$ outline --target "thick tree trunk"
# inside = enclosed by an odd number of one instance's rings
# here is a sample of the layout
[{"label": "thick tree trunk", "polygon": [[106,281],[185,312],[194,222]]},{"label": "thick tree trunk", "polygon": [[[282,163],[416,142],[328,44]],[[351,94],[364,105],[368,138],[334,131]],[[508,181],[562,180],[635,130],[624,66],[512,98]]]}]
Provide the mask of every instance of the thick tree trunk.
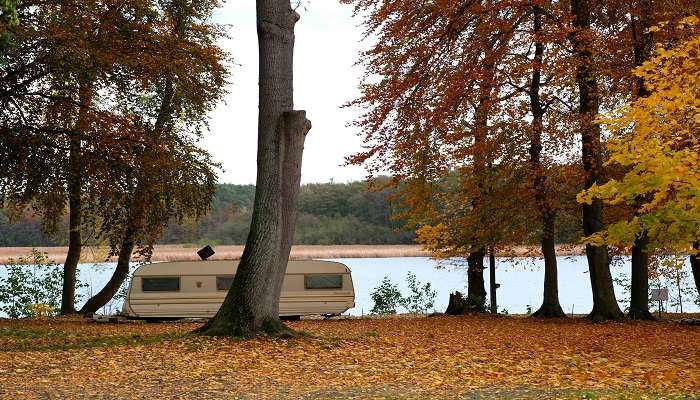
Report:
[{"label": "thick tree trunk", "polygon": [[649,266],[648,237],[645,231],[636,237],[632,248],[631,267],[631,283],[630,306],[628,316],[633,319],[637,319],[650,320],[655,319],[649,310],[649,291],[648,272]]},{"label": "thick tree trunk", "polygon": [[700,242],[695,242],[693,248],[695,252],[690,255],[690,260],[692,272],[694,279],[695,285],[699,296],[700,294]]},{"label": "thick tree trunk", "polygon": [[81,83],[79,90],[79,99],[80,107],[75,128],[69,137],[69,155],[67,177],[67,186],[69,202],[69,242],[67,255],[64,263],[63,276],[62,297],[60,315],[75,314],[75,291],[77,276],[77,266],[80,260],[82,245],[81,231],[82,221],[82,187],[83,183],[82,138],[89,127],[88,111],[92,101],[93,84],[89,83]]},{"label": "thick tree trunk", "polygon": [[484,276],[484,262],[485,250],[482,248],[469,254],[467,258],[468,268],[468,287],[467,300],[472,304],[470,308],[474,311],[483,312],[485,311],[485,306],[486,294]]},{"label": "thick tree trunk", "polygon": [[497,293],[496,270],[496,264],[494,248],[493,246],[489,246],[489,278],[490,286],[490,311],[493,315],[498,313],[497,304]]},{"label": "thick tree trunk", "polygon": [[[602,165],[601,130],[599,124],[594,122],[599,110],[599,98],[595,60],[593,53],[593,42],[590,37],[591,2],[584,0],[571,0],[571,11],[574,19],[573,24],[574,30],[571,36],[576,63],[576,79],[579,91],[579,106],[580,130],[582,141],[582,161],[585,174],[584,188],[588,189],[594,185],[602,183]],[[612,319],[621,319],[623,315],[616,300],[609,265],[607,246],[596,246],[588,244],[586,248],[593,299],[593,309],[588,317],[596,321]],[[584,234],[588,236],[603,230],[603,206],[601,201],[597,199],[590,204],[584,203],[582,209]]]},{"label": "thick tree trunk", "polygon": [[543,302],[539,309],[533,313],[533,317],[557,318],[566,316],[560,305],[558,297],[558,271],[554,239],[556,213],[549,200],[550,193],[548,193],[545,170],[541,160],[544,109],[540,96],[541,73],[544,50],[544,45],[540,36],[542,29],[542,9],[538,6],[533,6],[533,28],[535,40],[535,49],[532,76],[529,95],[532,116],[530,146],[529,152],[532,184],[535,198],[542,222],[541,247],[545,265]]},{"label": "thick tree trunk", "polygon": [[129,267],[131,256],[135,246],[134,242],[130,239],[130,235],[126,235],[121,245],[116,268],[110,279],[100,291],[89,299],[79,312],[85,314],[95,313],[109,302],[116,294],[123,283],[127,279],[129,272]]},{"label": "thick tree trunk", "polygon": [[[482,195],[486,193],[488,189],[485,177],[487,170],[487,154],[488,119],[492,102],[491,97],[493,89],[493,73],[495,66],[491,64],[486,67],[480,80],[479,99],[475,112],[474,127],[473,131],[474,141],[472,150],[474,159],[473,166],[473,172],[478,190],[478,194],[472,201],[472,212],[476,212],[477,220],[476,224],[484,224],[481,214],[480,205],[483,201]],[[470,311],[486,312],[486,293],[484,275],[484,258],[486,254],[486,250],[480,242],[480,237],[473,236],[473,248],[467,258],[468,268],[467,272],[468,286],[467,300]]]},{"label": "thick tree trunk", "polygon": [[233,283],[219,311],[199,332],[210,335],[251,337],[261,332],[277,334],[286,330],[279,317],[279,299],[292,241],[296,214],[296,202],[299,189],[304,139],[311,126],[303,111],[293,111],[293,64],[294,26],[300,16],[291,9],[289,0],[257,0],[257,6],[260,70],[259,75],[258,170],[255,199],[250,233]]},{"label": "thick tree trunk", "polygon": [[[648,232],[641,232],[636,236],[632,246],[631,265],[631,285],[629,317],[633,319],[653,320],[653,315],[649,312],[648,293],[649,289],[648,276],[649,261],[652,251],[649,247]],[[633,49],[635,66],[640,66],[652,56],[652,33],[647,31],[651,25],[652,0],[640,0],[637,4],[638,8],[637,13],[639,14],[636,18],[633,12],[631,16],[631,30],[633,37]],[[649,92],[642,77],[636,77],[634,97],[647,97]]]}]

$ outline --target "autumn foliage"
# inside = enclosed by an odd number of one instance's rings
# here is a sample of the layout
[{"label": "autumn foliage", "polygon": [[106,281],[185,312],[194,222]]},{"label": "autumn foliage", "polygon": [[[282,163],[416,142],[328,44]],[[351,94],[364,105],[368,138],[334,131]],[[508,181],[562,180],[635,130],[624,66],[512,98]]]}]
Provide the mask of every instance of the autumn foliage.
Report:
[{"label": "autumn foliage", "polygon": [[[661,2],[648,0],[598,2],[575,0],[565,2],[544,0],[415,2],[411,1],[348,0],[366,30],[366,49],[358,59],[366,69],[360,97],[348,104],[361,112],[355,123],[365,141],[364,150],[348,157],[348,163],[364,165],[370,178],[389,171],[399,192],[396,199],[410,225],[416,229],[418,239],[436,258],[465,258],[469,266],[469,295],[483,298],[484,249],[540,241],[545,262],[544,303],[537,316],[563,317],[557,296],[557,270],[554,244],[563,219],[577,219],[582,229],[574,238],[591,237],[586,243],[594,307],[589,317],[599,320],[621,318],[610,271],[610,254],[623,247],[633,247],[633,264],[648,269],[649,259],[663,243],[647,242],[646,230],[656,237],[669,226],[685,252],[698,237],[697,219],[696,156],[697,42],[683,42],[690,35],[656,26],[687,25],[696,19],[697,3],[684,1]],[[617,120],[597,118],[624,105]],[[633,296],[646,298],[647,284],[635,287]],[[576,193],[591,188],[585,202],[576,203]],[[599,238],[607,235],[618,240],[608,242]],[[640,207],[645,195],[654,198]],[[659,128],[668,133],[660,139]]]},{"label": "autumn foliage", "polygon": [[458,398],[475,395],[487,398],[657,398],[696,396],[700,387],[700,354],[696,346],[700,333],[696,328],[667,323],[592,324],[584,320],[549,322],[517,318],[481,317],[441,317],[433,318],[392,318],[384,319],[308,320],[290,323],[290,327],[305,334],[293,339],[258,338],[245,341],[188,335],[195,325],[187,323],[163,324],[91,324],[74,320],[24,321],[0,321],[0,395],[10,398],[39,398],[46,393],[65,398],[80,396],[132,398],[231,397],[280,398]]},{"label": "autumn foliage", "polygon": [[[689,244],[697,240],[700,227],[700,130],[700,39],[697,17],[689,17],[671,25],[671,30],[688,37],[668,48],[659,48],[655,56],[635,70],[635,75],[643,79],[651,94],[647,97],[640,98],[613,113],[602,116],[601,121],[614,135],[608,144],[611,155],[607,164],[623,166],[628,172],[622,177],[592,188],[580,195],[580,201],[590,201],[594,198],[601,198],[611,205],[625,204],[632,207],[640,196],[646,200],[639,205],[639,214],[627,220],[617,221],[601,234],[592,236],[587,240],[623,245],[630,243],[640,231],[647,231],[654,247],[687,251]],[[668,24],[651,28],[655,32],[662,32]]]}]

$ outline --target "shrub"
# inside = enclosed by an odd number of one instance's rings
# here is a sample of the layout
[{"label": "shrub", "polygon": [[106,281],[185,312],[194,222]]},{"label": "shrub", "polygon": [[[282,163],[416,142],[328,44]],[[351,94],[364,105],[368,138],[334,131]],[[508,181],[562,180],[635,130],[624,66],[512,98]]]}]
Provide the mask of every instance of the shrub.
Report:
[{"label": "shrub", "polygon": [[402,299],[401,294],[396,284],[392,283],[386,275],[379,286],[375,288],[371,294],[371,297],[374,302],[374,305],[371,311],[372,314],[378,314],[383,315],[392,314],[396,314],[396,307],[401,304]]},{"label": "shrub", "polygon": [[390,279],[385,276],[379,286],[377,286],[371,294],[374,304],[371,313],[384,315],[391,314],[396,314],[398,306],[402,306],[410,313],[414,313],[418,314],[427,312],[434,307],[434,302],[436,295],[436,291],[432,289],[431,284],[427,282],[424,286],[418,281],[413,273],[408,272],[406,279],[410,292],[409,296],[403,297],[396,284],[392,283]]},{"label": "shrub", "polygon": [[17,260],[11,259],[7,261],[7,278],[0,278],[0,310],[12,318],[53,315],[60,308],[63,274],[62,268],[53,261],[48,259],[45,254],[33,248],[28,257],[21,257]]},{"label": "shrub", "polygon": [[436,291],[432,290],[430,282],[421,286],[421,284],[413,273],[408,272],[406,279],[410,291],[409,295],[401,299],[401,305],[411,313],[421,314],[426,312],[434,307],[434,302],[436,295]]},{"label": "shrub", "polygon": [[[0,277],[0,312],[4,312],[11,318],[34,317],[45,317],[55,315],[60,309],[63,279],[63,268],[47,257],[45,253],[32,249],[29,255],[15,260],[10,258],[5,266],[8,275],[4,278]],[[84,288],[86,284],[76,279],[76,290]],[[76,293],[76,302],[84,296]]]}]

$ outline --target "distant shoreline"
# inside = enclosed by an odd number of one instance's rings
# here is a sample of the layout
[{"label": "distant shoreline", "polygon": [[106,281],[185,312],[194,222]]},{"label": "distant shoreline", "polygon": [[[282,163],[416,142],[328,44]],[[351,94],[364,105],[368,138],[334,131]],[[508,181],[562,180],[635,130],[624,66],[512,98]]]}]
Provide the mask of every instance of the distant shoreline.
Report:
[{"label": "distant shoreline", "polygon": [[[293,246],[290,259],[326,259],[349,258],[379,258],[402,257],[428,257],[429,253],[422,250],[420,245],[299,245]],[[199,259],[196,252],[200,246],[184,244],[176,245],[156,245],[153,252],[152,261],[186,261]],[[221,245],[213,247],[216,253],[211,259],[240,259],[244,245]],[[496,253],[500,257],[540,257],[540,251],[538,246],[516,246],[508,251]],[[0,264],[6,264],[9,258],[16,259],[29,254],[33,247],[0,247]],[[106,262],[107,248],[85,247],[80,261],[84,263],[97,262]],[[41,251],[47,253],[49,258],[58,263],[62,263],[67,253],[67,247],[35,247]],[[557,245],[557,256],[576,256],[585,254],[583,246]],[[117,261],[114,256],[111,261]]]}]

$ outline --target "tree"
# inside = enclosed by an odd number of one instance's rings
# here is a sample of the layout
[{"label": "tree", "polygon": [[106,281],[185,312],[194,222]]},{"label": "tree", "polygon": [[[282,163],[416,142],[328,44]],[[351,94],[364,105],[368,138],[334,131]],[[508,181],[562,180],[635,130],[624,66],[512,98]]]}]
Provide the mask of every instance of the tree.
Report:
[{"label": "tree", "polygon": [[[645,230],[637,234],[632,245],[630,306],[628,314],[630,318],[650,320],[654,319],[649,310],[649,257],[653,250],[649,245],[648,234]],[[637,6],[637,12],[630,15],[630,28],[633,38],[633,47],[634,63],[637,68],[651,57],[653,46],[652,32],[650,31],[653,8],[652,0],[639,0]],[[635,91],[634,95],[638,97],[647,97],[649,94],[643,78],[637,77],[634,87]],[[644,199],[638,199],[640,203]]]},{"label": "tree", "polygon": [[558,292],[557,262],[554,238],[555,234],[555,227],[556,211],[552,204],[552,193],[548,188],[545,168],[541,160],[543,129],[543,117],[549,105],[542,101],[540,91],[545,45],[543,41],[543,10],[541,5],[534,5],[532,10],[533,20],[533,30],[532,34],[535,49],[532,64],[532,74],[529,90],[530,106],[532,117],[529,155],[533,191],[537,206],[541,216],[542,230],[540,243],[545,266],[543,302],[540,308],[533,313],[533,317],[566,317],[559,303]]},{"label": "tree", "polygon": [[691,269],[693,274],[694,280],[699,297],[700,295],[700,242],[695,242],[691,251],[690,257]]},{"label": "tree", "polygon": [[377,43],[360,56],[368,71],[361,97],[350,104],[362,108],[363,115],[354,123],[362,129],[367,150],[348,158],[350,163],[364,165],[372,176],[389,169],[393,176],[392,184],[398,188],[399,216],[404,217],[417,229],[417,239],[438,258],[466,257],[469,296],[482,305],[486,295],[483,275],[485,248],[510,241],[521,230],[510,217],[517,203],[515,196],[497,197],[522,182],[516,155],[520,142],[510,140],[513,126],[503,116],[509,112],[503,102],[514,95],[506,83],[510,68],[512,41],[525,17],[524,8],[496,2],[473,1],[429,3],[402,1],[388,3],[372,0],[346,1],[355,4],[356,14],[364,14],[367,34],[377,38]]},{"label": "tree", "polygon": [[11,36],[10,32],[8,28],[12,26],[16,26],[18,24],[17,11],[16,9],[19,3],[19,0],[1,0],[0,3],[0,63],[3,63],[5,58],[5,51],[8,46],[10,46]]},{"label": "tree", "polygon": [[700,203],[697,198],[700,191],[700,164],[698,156],[700,150],[698,116],[700,112],[699,92],[700,78],[697,53],[700,42],[697,35],[697,17],[687,17],[677,24],[686,33],[667,48],[657,48],[655,56],[635,69],[635,75],[644,81],[650,93],[645,97],[638,97],[634,102],[602,117],[601,122],[615,135],[608,145],[610,156],[608,163],[625,167],[627,172],[623,177],[600,185],[594,185],[578,197],[583,202],[604,201],[610,205],[624,204],[637,207],[638,212],[629,219],[616,222],[603,231],[590,235],[586,241],[594,244],[607,243],[626,245],[634,242],[644,231],[651,248],[663,248],[669,251],[687,251],[691,245],[696,247],[691,252],[691,264],[697,272],[697,245],[700,228]]},{"label": "tree", "polygon": [[[597,62],[594,53],[594,43],[591,30],[592,4],[584,0],[572,0],[570,3],[573,29],[570,36],[576,68],[576,79],[579,96],[579,131],[581,136],[582,154],[582,162],[585,173],[585,190],[603,181],[603,159],[600,126],[595,119],[599,111],[600,101],[598,82]],[[593,299],[593,309],[588,317],[594,320],[621,319],[622,315],[615,297],[607,250],[605,245],[587,243],[586,248]],[[601,200],[597,199],[583,204],[582,209],[584,234],[592,235],[603,230],[603,209]]]},{"label": "tree", "polygon": [[[13,28],[13,45],[8,51],[7,63],[3,64],[2,86],[3,116],[0,148],[4,154],[3,185],[3,200],[19,210],[31,201],[42,215],[48,231],[54,231],[57,219],[63,212],[67,202],[69,209],[69,248],[64,267],[61,314],[75,312],[74,303],[76,272],[83,242],[82,231],[84,219],[82,193],[86,186],[85,171],[92,170],[92,162],[106,156],[115,144],[100,133],[113,133],[114,121],[99,109],[96,96],[99,89],[104,89],[115,65],[115,56],[124,55],[123,38],[125,32],[117,29],[128,21],[120,11],[130,6],[105,5],[97,1],[58,3],[25,3],[20,11],[21,24]],[[137,7],[131,9],[135,21],[144,16]],[[103,132],[94,130],[99,124],[105,128]],[[84,13],[90,13],[96,18],[83,18]]]},{"label": "tree", "polygon": [[[139,256],[148,262],[155,241],[160,237],[173,216],[180,221],[186,217],[197,219],[207,211],[214,195],[217,164],[212,163],[207,152],[197,147],[195,141],[205,126],[207,113],[223,95],[226,72],[222,63],[225,57],[214,41],[220,36],[217,27],[206,22],[217,2],[175,0],[164,4],[162,11],[153,7],[167,22],[160,32],[153,32],[153,41],[164,43],[167,47],[154,55],[158,59],[144,65],[155,70],[147,75],[155,77],[151,85],[122,93],[124,103],[122,107],[130,112],[130,120],[135,122],[129,126],[143,142],[130,147],[121,164],[112,164],[103,183],[93,187],[106,189],[89,193],[89,200],[100,213],[101,225],[100,234],[108,239],[112,256],[117,256],[117,265],[111,278],[103,288],[82,306],[81,313],[94,313],[112,299],[128,275],[132,252],[136,249]],[[140,99],[152,98],[145,105]],[[182,75],[182,69],[190,72]]]},{"label": "tree", "polygon": [[290,0],[256,0],[260,71],[259,76],[258,166],[255,200],[250,233],[232,285],[219,311],[200,331],[206,335],[253,336],[260,332],[277,334],[288,330],[279,319],[279,298],[293,238],[300,181],[302,156],[305,137],[311,127],[304,111],[293,111],[293,61],[294,27],[300,16],[291,7]]},{"label": "tree", "polygon": [[[99,239],[94,228],[102,223],[101,233],[108,236],[115,252],[114,235],[123,235],[126,225],[114,223],[132,220],[132,236],[143,230],[158,232],[174,203],[187,206],[196,203],[196,191],[201,188],[205,199],[213,191],[211,171],[204,170],[205,178],[200,187],[188,186],[196,183],[197,163],[212,165],[207,155],[195,147],[189,136],[196,137],[204,126],[201,119],[220,96],[226,73],[220,64],[222,53],[212,42],[221,35],[218,29],[203,23],[188,32],[187,37],[178,37],[171,18],[159,20],[159,3],[138,1],[113,3],[96,0],[77,0],[70,2],[41,2],[22,9],[22,24],[14,29],[15,43],[2,73],[0,99],[3,103],[0,146],[4,167],[0,174],[3,204],[21,211],[28,204],[41,213],[48,232],[55,232],[57,220],[69,206],[69,249],[64,267],[62,314],[74,313],[75,277],[83,242]],[[198,12],[212,9],[216,2],[200,2],[192,9],[185,1],[162,2],[164,8]],[[118,214],[131,204],[134,208],[130,218],[119,218]],[[123,245],[122,269],[131,252]],[[186,185],[174,189],[162,184],[170,178],[170,184]],[[162,173],[163,182],[149,177]],[[152,220],[155,212],[167,214]],[[174,95],[174,84],[183,95]],[[149,205],[155,206],[154,210],[143,210]],[[175,168],[190,168],[179,173]],[[198,205],[192,213],[200,213]],[[195,160],[188,164],[182,160]]]}]

